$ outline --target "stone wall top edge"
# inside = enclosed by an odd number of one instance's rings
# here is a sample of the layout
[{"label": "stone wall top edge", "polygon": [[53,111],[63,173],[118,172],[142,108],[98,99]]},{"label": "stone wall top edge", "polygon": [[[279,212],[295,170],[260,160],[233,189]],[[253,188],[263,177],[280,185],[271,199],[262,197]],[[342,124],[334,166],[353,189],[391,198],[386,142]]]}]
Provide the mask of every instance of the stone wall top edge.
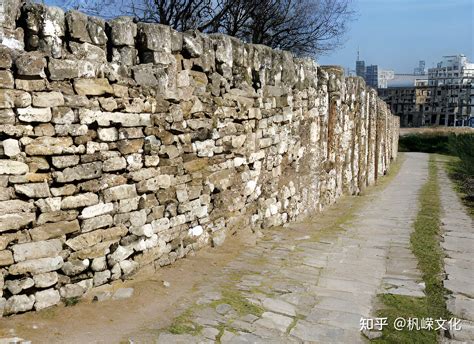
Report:
[{"label": "stone wall top edge", "polygon": [[[20,23],[20,18],[25,11],[31,11],[36,8],[41,11],[43,20],[50,20],[51,13],[60,18],[63,30],[67,30],[67,18],[68,14],[76,14],[86,20],[89,18],[94,18],[108,26],[117,22],[124,21],[130,22],[138,28],[141,26],[160,27],[168,27],[173,34],[183,35],[200,36],[205,39],[209,38],[212,40],[227,40],[232,43],[253,49],[267,51],[272,54],[285,56],[293,59],[295,64],[306,64],[314,68],[319,66],[316,59],[309,57],[301,57],[295,56],[292,52],[283,50],[275,49],[265,45],[259,44],[248,43],[238,38],[219,33],[202,33],[196,30],[190,30],[183,32],[179,32],[165,25],[157,23],[140,22],[129,16],[118,16],[110,19],[89,15],[77,10],[65,10],[57,6],[53,6],[22,0],[4,0],[3,6],[0,10],[0,44],[16,50],[23,50],[16,44],[8,44],[5,42],[10,42],[4,33],[10,31],[10,32],[20,29],[26,31],[28,24],[24,22],[24,18]],[[66,37],[66,33],[62,32],[62,37]],[[24,38],[22,33],[20,38]],[[70,37],[66,38],[74,40]]]}]

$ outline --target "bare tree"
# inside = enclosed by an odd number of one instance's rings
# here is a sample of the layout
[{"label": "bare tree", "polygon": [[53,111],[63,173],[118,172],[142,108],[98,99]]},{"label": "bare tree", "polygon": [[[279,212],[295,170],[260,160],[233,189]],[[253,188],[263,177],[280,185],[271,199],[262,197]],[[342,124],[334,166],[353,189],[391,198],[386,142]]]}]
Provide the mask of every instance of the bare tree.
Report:
[{"label": "bare tree", "polygon": [[339,47],[346,32],[349,23],[354,13],[351,8],[351,0],[262,0],[258,1],[252,0],[233,1],[234,4],[226,14],[219,31],[235,36],[252,43],[264,44],[274,48],[292,51],[299,55],[317,55]]},{"label": "bare tree", "polygon": [[247,42],[267,45],[273,48],[291,51],[298,55],[309,55],[316,56],[335,49],[341,45],[349,23],[353,16],[352,0],[64,0],[70,3],[76,4],[75,8],[91,14],[110,17],[111,9],[118,10],[122,14],[132,15],[140,21],[161,23],[180,31],[195,29],[208,33],[219,32],[237,37]]}]

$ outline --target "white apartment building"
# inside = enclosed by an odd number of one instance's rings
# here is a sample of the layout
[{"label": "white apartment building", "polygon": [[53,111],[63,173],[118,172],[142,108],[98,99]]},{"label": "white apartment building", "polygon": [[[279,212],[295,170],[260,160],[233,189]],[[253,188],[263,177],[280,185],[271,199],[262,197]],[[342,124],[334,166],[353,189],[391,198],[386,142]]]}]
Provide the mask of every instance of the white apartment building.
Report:
[{"label": "white apartment building", "polygon": [[441,62],[438,63],[436,68],[430,68],[428,72],[429,86],[455,85],[459,85],[471,83],[474,78],[474,63],[469,63],[467,57],[461,54],[460,55],[444,56]]}]

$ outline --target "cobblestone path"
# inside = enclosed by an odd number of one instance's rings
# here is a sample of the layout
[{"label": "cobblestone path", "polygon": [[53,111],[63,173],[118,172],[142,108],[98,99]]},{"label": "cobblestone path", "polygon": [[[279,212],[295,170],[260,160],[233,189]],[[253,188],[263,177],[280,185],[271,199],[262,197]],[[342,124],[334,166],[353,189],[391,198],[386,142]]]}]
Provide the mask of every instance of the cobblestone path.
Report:
[{"label": "cobblestone path", "polygon": [[[361,317],[373,318],[380,306],[376,296],[383,293],[421,297],[425,295],[420,272],[417,268],[417,261],[410,248],[410,236],[418,209],[418,194],[428,177],[428,154],[405,153],[401,168],[396,175],[383,178],[382,183],[359,197],[341,199],[340,205],[326,210],[325,214],[308,221],[266,231],[256,245],[247,247],[223,269],[212,270],[212,276],[194,288],[190,287],[185,300],[175,306],[182,312],[169,327],[163,328],[163,323],[150,317],[143,323],[123,327],[112,341],[97,335],[89,341],[101,343],[116,342],[115,338],[123,337],[121,342],[140,343],[360,343],[369,341],[359,330]],[[472,272],[474,256],[474,226],[454,191],[452,185],[440,163],[439,174],[443,231],[442,246],[445,251],[446,288],[452,292],[448,299],[448,307],[455,317],[463,318],[463,330],[453,334],[453,339],[440,339],[444,343],[474,343],[474,276]],[[79,343],[74,334],[70,333],[66,342]],[[165,314],[180,314],[169,310]],[[180,274],[193,272],[180,270]],[[159,298],[148,302],[161,302]],[[169,289],[171,294],[176,281]]]},{"label": "cobblestone path", "polygon": [[447,305],[449,311],[456,317],[462,319],[462,327],[460,331],[453,331],[453,343],[465,342],[474,343],[474,222],[460,201],[453,188],[453,184],[443,168],[438,168],[439,176],[442,212],[441,223],[442,221],[443,235],[442,246],[446,255],[444,262],[446,277],[444,284],[445,288],[452,293],[448,298]]},{"label": "cobblestone path", "polygon": [[[195,304],[176,320],[170,332],[162,332],[159,336],[158,343],[178,343],[211,342],[218,340],[222,343],[291,343],[310,342],[333,343],[356,343],[365,341],[359,330],[361,317],[372,317],[376,294],[385,292],[422,297],[424,287],[417,267],[417,262],[410,249],[409,238],[417,211],[417,199],[419,190],[427,178],[428,156],[423,154],[407,154],[400,171],[387,186],[371,193],[360,208],[340,226],[334,224],[328,228],[316,228],[318,221],[294,224],[285,230],[277,229],[267,233],[265,238],[256,246],[245,252],[208,283],[199,287]],[[146,341],[147,329],[129,339],[137,342]]]}]

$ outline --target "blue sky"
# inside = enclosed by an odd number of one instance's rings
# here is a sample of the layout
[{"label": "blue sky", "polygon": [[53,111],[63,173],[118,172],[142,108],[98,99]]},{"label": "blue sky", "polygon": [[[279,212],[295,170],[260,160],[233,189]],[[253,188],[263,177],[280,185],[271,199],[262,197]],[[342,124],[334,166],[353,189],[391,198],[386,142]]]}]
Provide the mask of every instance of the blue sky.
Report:
[{"label": "blue sky", "polygon": [[432,67],[444,55],[465,54],[473,63],[474,59],[474,35],[473,31],[474,11],[474,0],[354,0],[355,7],[358,12],[356,19],[352,24],[344,47],[320,58],[318,63],[325,64],[335,64],[354,69],[358,46],[360,49],[361,58],[369,64],[377,64],[386,69],[392,69],[399,73],[412,72],[419,60],[426,60],[426,67]]},{"label": "blue sky", "polygon": [[[411,73],[420,60],[425,60],[428,68],[433,66],[440,60],[443,55],[452,55],[460,53],[467,55],[470,60],[474,63],[474,0],[353,0],[355,9],[357,13],[355,20],[349,25],[350,29],[346,37],[345,45],[339,49],[319,58],[319,64],[335,64],[354,69],[358,46],[360,50],[361,58],[368,64],[376,64],[386,69],[392,69],[399,73]],[[63,6],[75,0],[44,0],[47,4]],[[78,0],[87,3],[95,0]]]}]

